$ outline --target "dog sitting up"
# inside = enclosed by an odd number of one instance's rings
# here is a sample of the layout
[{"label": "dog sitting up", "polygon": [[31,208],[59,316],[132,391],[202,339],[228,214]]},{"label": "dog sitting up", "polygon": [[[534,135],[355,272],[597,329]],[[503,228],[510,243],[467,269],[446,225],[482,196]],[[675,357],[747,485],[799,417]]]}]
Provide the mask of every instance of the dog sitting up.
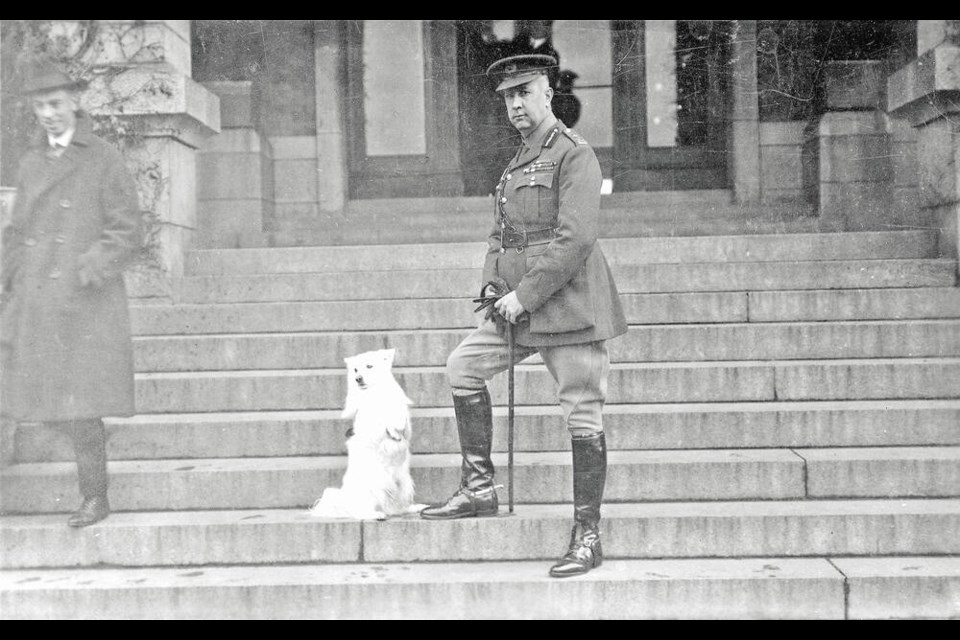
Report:
[{"label": "dog sitting up", "polygon": [[382,349],[346,358],[348,389],[342,417],[353,419],[352,427],[347,433],[348,461],[341,488],[328,487],[309,511],[311,515],[321,517],[383,520],[390,516],[420,512],[426,505],[414,503],[415,486],[410,474],[410,447],[411,425],[409,407],[412,403],[394,377],[391,371],[395,349]]}]

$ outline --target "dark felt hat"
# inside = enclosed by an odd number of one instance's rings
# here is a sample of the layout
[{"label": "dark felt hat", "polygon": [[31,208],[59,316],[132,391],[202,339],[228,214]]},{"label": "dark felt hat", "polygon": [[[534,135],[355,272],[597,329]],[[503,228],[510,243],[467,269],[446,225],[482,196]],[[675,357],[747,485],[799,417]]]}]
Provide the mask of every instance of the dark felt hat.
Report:
[{"label": "dark felt hat", "polygon": [[61,89],[70,89],[81,90],[87,86],[87,82],[83,80],[74,80],[50,60],[37,61],[28,67],[25,72],[23,86],[21,92],[24,96],[40,92]]},{"label": "dark felt hat", "polygon": [[552,56],[541,54],[525,54],[506,57],[498,60],[489,66],[486,72],[488,76],[497,80],[498,84],[495,90],[499,91],[526,83],[541,75],[545,75],[550,69],[558,65],[557,60]]}]

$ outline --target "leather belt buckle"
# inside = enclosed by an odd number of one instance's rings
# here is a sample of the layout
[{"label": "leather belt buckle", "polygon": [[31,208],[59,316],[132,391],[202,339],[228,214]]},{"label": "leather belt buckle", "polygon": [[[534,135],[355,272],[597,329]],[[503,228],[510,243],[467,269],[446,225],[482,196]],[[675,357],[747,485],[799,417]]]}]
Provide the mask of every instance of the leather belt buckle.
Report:
[{"label": "leather belt buckle", "polygon": [[501,231],[501,246],[508,247],[521,247],[527,244],[526,232],[504,228]]}]

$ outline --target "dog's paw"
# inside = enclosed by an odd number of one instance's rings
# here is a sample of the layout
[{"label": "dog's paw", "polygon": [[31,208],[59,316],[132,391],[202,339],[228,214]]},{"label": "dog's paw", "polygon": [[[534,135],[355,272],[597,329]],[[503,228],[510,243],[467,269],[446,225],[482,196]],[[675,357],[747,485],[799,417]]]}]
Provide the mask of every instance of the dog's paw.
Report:
[{"label": "dog's paw", "polygon": [[431,505],[416,503],[418,504],[413,504],[406,508],[406,514],[419,514],[422,510],[426,508]]}]

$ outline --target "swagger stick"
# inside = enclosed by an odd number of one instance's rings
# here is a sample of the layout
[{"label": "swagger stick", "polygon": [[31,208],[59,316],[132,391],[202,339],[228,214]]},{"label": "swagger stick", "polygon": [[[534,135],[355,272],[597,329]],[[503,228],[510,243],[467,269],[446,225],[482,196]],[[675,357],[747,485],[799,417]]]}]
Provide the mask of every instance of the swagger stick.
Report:
[{"label": "swagger stick", "polygon": [[514,339],[514,324],[507,322],[507,334],[509,355],[508,378],[508,495],[509,513],[513,513],[514,509],[514,387],[515,389],[514,378],[515,344]]}]

